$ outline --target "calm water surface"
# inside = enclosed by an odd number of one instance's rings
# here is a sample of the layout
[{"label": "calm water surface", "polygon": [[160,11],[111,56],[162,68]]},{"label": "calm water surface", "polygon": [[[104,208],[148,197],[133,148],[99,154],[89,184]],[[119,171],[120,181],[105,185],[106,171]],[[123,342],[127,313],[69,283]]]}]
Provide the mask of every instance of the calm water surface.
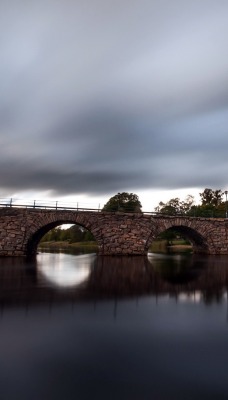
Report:
[{"label": "calm water surface", "polygon": [[138,399],[228,399],[228,312],[227,297],[228,275],[228,257],[185,255],[160,255],[150,254],[146,257],[99,257],[94,254],[69,255],[61,253],[39,253],[35,261],[27,261],[22,259],[0,258],[0,400],[23,399],[28,400],[69,399]]}]

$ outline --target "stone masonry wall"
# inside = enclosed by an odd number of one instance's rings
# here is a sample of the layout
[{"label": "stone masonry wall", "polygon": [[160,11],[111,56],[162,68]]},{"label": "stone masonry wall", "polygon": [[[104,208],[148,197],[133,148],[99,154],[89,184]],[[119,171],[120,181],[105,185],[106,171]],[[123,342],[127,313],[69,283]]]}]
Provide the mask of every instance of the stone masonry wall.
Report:
[{"label": "stone masonry wall", "polygon": [[51,229],[64,223],[80,224],[92,232],[99,246],[99,253],[105,255],[142,255],[146,254],[151,243],[160,233],[168,229],[173,228],[189,239],[193,245],[194,251],[211,254],[228,254],[228,219],[222,219],[192,218],[182,217],[156,216],[138,213],[81,212],[56,210],[11,208],[0,208],[0,256],[22,256],[36,253],[37,245],[43,235]]}]

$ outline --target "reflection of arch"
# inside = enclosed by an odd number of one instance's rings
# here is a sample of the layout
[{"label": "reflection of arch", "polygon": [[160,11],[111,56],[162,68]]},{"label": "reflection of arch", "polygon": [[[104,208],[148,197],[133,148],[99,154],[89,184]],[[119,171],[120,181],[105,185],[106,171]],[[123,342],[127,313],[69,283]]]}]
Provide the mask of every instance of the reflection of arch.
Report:
[{"label": "reflection of arch", "polygon": [[50,284],[55,287],[66,288],[73,288],[78,287],[85,284],[85,283],[89,278],[95,258],[95,254],[78,255],[73,257],[70,255],[62,253],[54,253],[42,255],[40,255],[37,264],[37,270],[41,279],[44,280]]},{"label": "reflection of arch", "polygon": [[62,217],[61,219],[57,217],[53,219],[53,215],[48,216],[46,214],[34,222],[29,229],[27,234],[25,238],[25,252],[28,256],[35,255],[37,251],[37,246],[41,239],[47,232],[56,227],[60,225],[67,224],[75,224],[79,225],[88,230],[92,233],[97,243],[99,248],[102,248],[103,240],[101,230],[97,228],[97,224],[91,222],[87,216],[80,214],[75,214],[71,217],[68,212],[65,217],[62,212]]},{"label": "reflection of arch", "polygon": [[149,238],[147,242],[147,251],[150,246],[152,242],[157,236],[163,232],[168,230],[172,230],[178,233],[182,236],[186,238],[191,242],[193,249],[194,253],[209,253],[209,248],[212,249],[214,248],[213,242],[210,236],[210,226],[208,226],[206,231],[204,226],[197,221],[190,221],[189,219],[179,218],[172,218],[170,221],[166,219],[167,220],[159,220],[159,223],[155,224],[153,231]]},{"label": "reflection of arch", "polygon": [[173,255],[163,254],[149,253],[148,258],[149,262],[153,265],[154,270],[159,277],[165,282],[169,284],[180,285],[188,283],[195,281],[202,272],[202,263],[197,261],[199,256],[195,256],[187,254],[171,254]]}]

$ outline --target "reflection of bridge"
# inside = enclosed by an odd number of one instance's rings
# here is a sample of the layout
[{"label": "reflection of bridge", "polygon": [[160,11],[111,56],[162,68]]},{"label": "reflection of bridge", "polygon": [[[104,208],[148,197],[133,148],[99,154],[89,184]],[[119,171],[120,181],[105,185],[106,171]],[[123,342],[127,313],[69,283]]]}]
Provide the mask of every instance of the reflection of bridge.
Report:
[{"label": "reflection of bridge", "polygon": [[[90,272],[82,283],[66,286],[64,281],[57,284],[50,283],[46,278],[36,259],[28,260],[22,258],[16,259],[10,257],[0,261],[5,268],[0,268],[0,314],[5,306],[19,306],[23,304],[27,307],[33,304],[50,304],[80,301],[93,301],[105,299],[137,298],[145,296],[164,296],[168,295],[177,299],[184,296],[195,301],[199,298],[207,303],[215,301],[220,301],[225,297],[228,287],[228,269],[226,257],[205,256],[195,255],[182,258],[181,263],[178,258],[157,257],[99,257],[91,258]],[[75,272],[77,272],[77,257],[75,257]],[[53,271],[58,272],[52,264]]]},{"label": "reflection of bridge", "polygon": [[74,224],[78,224],[89,230],[94,235],[99,247],[99,254],[106,255],[143,255],[147,253],[149,247],[154,239],[162,232],[168,229],[174,230],[191,241],[195,253],[218,254],[228,254],[228,220],[224,219],[202,218],[169,216],[138,213],[131,213],[113,212],[115,213],[89,211],[29,208],[6,207],[0,209],[0,256],[12,256],[31,255],[36,254],[37,245],[44,234],[56,226],[67,223]]}]

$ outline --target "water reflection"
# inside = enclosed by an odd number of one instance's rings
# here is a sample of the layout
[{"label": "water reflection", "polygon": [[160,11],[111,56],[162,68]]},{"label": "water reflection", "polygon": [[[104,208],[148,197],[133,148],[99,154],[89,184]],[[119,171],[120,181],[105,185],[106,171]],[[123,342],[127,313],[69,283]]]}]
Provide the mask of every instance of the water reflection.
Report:
[{"label": "water reflection", "polygon": [[64,246],[60,247],[44,246],[38,248],[39,253],[63,253],[67,254],[76,255],[85,254],[98,253],[98,246],[95,244],[91,244],[93,245],[89,245],[73,246]]},{"label": "water reflection", "polygon": [[73,256],[61,254],[42,254],[32,261],[19,258],[0,258],[0,325],[1,329],[0,352],[1,356],[0,371],[0,399],[68,399],[130,400],[135,399],[191,400],[196,399],[228,399],[227,372],[228,346],[227,335],[227,312],[228,256],[170,256],[150,255],[146,257],[123,257]]},{"label": "water reflection", "polygon": [[157,254],[149,253],[148,258],[154,267],[156,271],[161,277],[163,279],[173,284],[183,283],[183,284],[191,281],[196,280],[202,271],[202,264],[199,257],[195,257],[191,254],[187,253],[179,254]]},{"label": "water reflection", "polygon": [[79,255],[74,257],[72,261],[72,256],[67,254],[61,253],[51,253],[49,254],[40,254],[38,258],[37,265],[37,270],[40,276],[41,283],[45,280],[58,287],[67,288],[75,287],[79,286],[87,281],[91,272],[91,269],[94,263],[95,258],[95,254]]},{"label": "water reflection", "polygon": [[52,301],[71,301],[91,299],[97,299],[150,296],[160,297],[167,295],[181,301],[202,301],[208,304],[222,301],[226,295],[228,284],[228,260],[227,256],[183,255],[168,255],[150,254],[146,257],[102,257],[92,254],[74,256],[62,253],[41,253],[32,261],[14,258],[0,259],[0,302],[6,304],[18,304],[22,302],[32,303]]}]

